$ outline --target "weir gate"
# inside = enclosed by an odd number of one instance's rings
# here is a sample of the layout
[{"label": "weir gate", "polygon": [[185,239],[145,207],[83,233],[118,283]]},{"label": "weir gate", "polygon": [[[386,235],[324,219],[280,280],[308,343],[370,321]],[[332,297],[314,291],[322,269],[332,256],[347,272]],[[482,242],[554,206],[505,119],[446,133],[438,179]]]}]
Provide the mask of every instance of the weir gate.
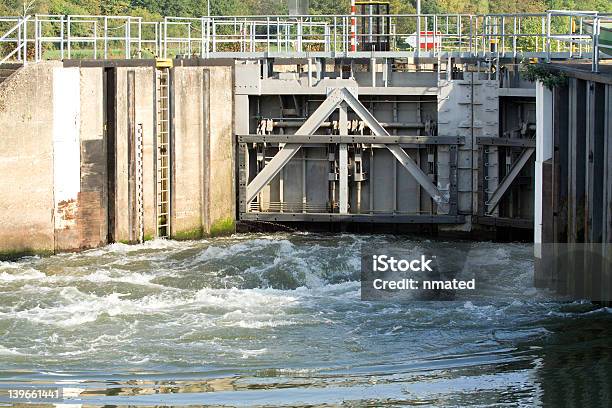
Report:
[{"label": "weir gate", "polygon": [[[525,76],[525,64],[539,67],[581,61],[593,75],[608,67],[605,60],[612,52],[605,33],[611,17],[589,12],[551,11],[539,14],[473,15],[399,15],[273,16],[172,18],[153,23],[138,17],[40,15],[0,19],[0,60],[9,84],[21,65],[41,65],[46,60],[64,60],[53,69],[80,69],[81,105],[86,91],[85,72],[99,71],[100,102],[78,109],[100,109],[103,126],[100,192],[101,220],[97,230],[101,243],[116,240],[138,242],[148,237],[189,237],[214,230],[213,224],[220,220],[272,223],[360,223],[411,224],[449,231],[493,230],[507,228],[532,229],[538,200],[535,161],[537,123],[536,84]],[[63,174],[73,173],[58,164],[63,153],[55,134],[53,191],[65,193]],[[87,154],[82,144],[75,157],[80,174],[74,196],[78,214]],[[54,248],[58,249],[58,230],[70,225],[56,222],[66,214],[56,196],[54,205]],[[222,66],[232,72],[225,82],[213,82],[212,71]],[[222,135],[212,140],[214,121],[223,121]],[[95,246],[95,240],[80,240],[78,246]],[[65,91],[56,88],[55,104]],[[185,221],[195,213],[200,221]]]}]

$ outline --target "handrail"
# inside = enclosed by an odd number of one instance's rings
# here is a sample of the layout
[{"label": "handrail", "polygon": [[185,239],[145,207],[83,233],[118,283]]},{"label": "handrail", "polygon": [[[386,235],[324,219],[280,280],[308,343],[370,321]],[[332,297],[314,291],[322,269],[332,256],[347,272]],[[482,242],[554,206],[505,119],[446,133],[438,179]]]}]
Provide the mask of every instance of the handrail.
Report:
[{"label": "handrail", "polygon": [[[9,30],[0,37],[0,44],[12,43],[16,43],[15,48],[0,60],[0,65],[5,63],[11,59],[17,53],[17,61],[22,62],[24,66],[27,62],[27,46],[28,42],[27,29],[27,23],[32,16],[28,16],[16,18],[17,23]],[[15,32],[17,32],[17,37],[13,39],[9,39],[9,36]],[[11,18],[0,20],[1,21],[12,21]]]},{"label": "handrail", "polygon": [[[140,17],[125,16],[63,15],[38,14],[33,16],[34,24],[27,27],[28,16],[4,34],[0,41],[16,43],[16,50],[8,58],[18,54],[18,61],[27,50],[28,35],[35,48],[35,60],[62,58],[115,58],[171,57],[177,55],[198,55],[204,58],[229,57],[306,56],[366,56],[372,52],[384,56],[472,57],[503,58],[540,58],[549,61],[559,58],[583,58],[590,55],[595,72],[598,68],[601,50],[610,47],[599,42],[601,21],[608,21],[609,15],[591,11],[550,10],[542,13],[477,14],[412,14],[300,15],[218,16],[190,17],[164,17],[162,21],[147,21]],[[368,19],[379,19],[385,29],[379,32],[368,31],[371,26],[360,24]],[[352,43],[354,39],[359,46],[355,48]]]}]

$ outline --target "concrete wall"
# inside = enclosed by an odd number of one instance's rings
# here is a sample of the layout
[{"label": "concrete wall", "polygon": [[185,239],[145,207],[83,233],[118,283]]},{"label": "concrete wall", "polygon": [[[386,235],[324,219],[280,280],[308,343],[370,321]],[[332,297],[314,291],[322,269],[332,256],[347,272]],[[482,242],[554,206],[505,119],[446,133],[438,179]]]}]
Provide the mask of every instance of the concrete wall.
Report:
[{"label": "concrete wall", "polygon": [[173,71],[173,153],[172,234],[175,238],[195,238],[199,236],[232,232],[234,228],[235,205],[233,142],[233,92],[231,67],[218,66],[214,67],[176,67]]},{"label": "concrete wall", "polygon": [[210,87],[209,95],[210,107],[209,122],[210,132],[208,160],[210,172],[208,180],[209,185],[208,194],[208,216],[205,226],[205,233],[212,234],[224,233],[233,231],[236,207],[234,162],[233,105],[232,67],[209,67]]},{"label": "concrete wall", "polygon": [[106,182],[107,162],[103,104],[104,96],[103,68],[65,68],[59,63],[45,62],[24,67],[0,87],[0,169],[6,176],[1,179],[0,185],[7,194],[0,196],[0,208],[4,215],[0,221],[0,254],[47,253],[96,247],[106,243],[107,227],[107,193]]},{"label": "concrete wall", "polygon": [[[155,199],[155,108],[155,72],[153,67],[118,67],[116,71],[116,97],[115,150],[116,169],[115,186],[115,219],[114,240],[118,242],[127,242],[134,239],[130,234],[130,230],[135,227],[133,219],[130,219],[129,176],[129,167],[128,146],[130,138],[135,136],[129,134],[128,97],[134,102],[134,130],[141,124],[143,133],[143,148],[144,152],[143,171],[144,178],[143,185],[145,236],[148,239],[156,236]],[[134,72],[134,87],[133,95],[128,94],[128,72]]]},{"label": "concrete wall", "polygon": [[[0,256],[80,250],[106,244],[109,233],[115,241],[135,241],[137,228],[134,213],[134,172],[129,155],[131,142],[139,128],[143,131],[143,187],[145,240],[156,236],[156,92],[154,67],[118,67],[108,71],[103,67],[65,67],[61,64],[43,62],[25,67],[0,86],[0,170],[5,177],[0,178],[0,187],[5,194],[0,195]],[[172,235],[177,238],[190,238],[233,231],[235,210],[233,140],[233,75],[231,66],[214,67],[177,67],[174,71],[173,176]],[[108,86],[108,78],[114,78],[115,90]],[[108,101],[115,115],[106,110]],[[132,77],[134,86],[127,86]]]},{"label": "concrete wall", "polygon": [[0,175],[0,192],[0,208],[2,212],[0,219],[0,254],[8,255],[31,252],[49,253],[54,251],[54,230],[53,217],[54,213],[53,160],[53,91],[52,93],[53,72],[48,64],[29,65],[17,72],[0,86]]},{"label": "concrete wall", "polygon": [[171,230],[172,236],[185,239],[199,237],[203,234],[204,206],[204,165],[204,145],[209,133],[204,128],[204,123],[207,118],[208,102],[205,94],[208,78],[203,69],[199,67],[177,67],[172,71],[173,91],[172,100],[173,110],[171,114],[173,118],[172,148],[173,176]]},{"label": "concrete wall", "polygon": [[107,154],[104,124],[104,110],[100,108],[104,100],[104,70],[96,68],[90,69],[80,69],[80,183],[78,222],[80,226],[79,247],[95,247],[106,243],[107,235],[107,203],[108,199],[107,178]]}]

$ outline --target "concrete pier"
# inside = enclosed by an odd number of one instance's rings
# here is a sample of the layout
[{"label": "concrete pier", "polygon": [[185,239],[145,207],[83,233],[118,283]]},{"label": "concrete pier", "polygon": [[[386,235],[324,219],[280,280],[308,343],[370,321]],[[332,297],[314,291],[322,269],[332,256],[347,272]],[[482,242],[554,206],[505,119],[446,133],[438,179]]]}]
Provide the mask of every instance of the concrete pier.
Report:
[{"label": "concrete pier", "polygon": [[[136,242],[138,238],[134,203],[138,198],[132,190],[135,166],[142,168],[142,218],[145,240],[156,237],[156,113],[155,60],[124,64],[100,62],[87,66],[78,62],[42,62],[25,66],[0,86],[0,126],[2,130],[0,141],[0,169],[4,175],[0,182],[7,193],[0,198],[0,206],[5,214],[0,221],[0,252],[6,256],[33,253],[51,253],[96,247],[111,242]],[[174,85],[170,90],[173,136],[172,140],[173,168],[171,237],[177,239],[196,238],[206,235],[232,232],[234,227],[234,163],[232,144],[232,66],[198,67],[172,67]],[[142,137],[142,157],[130,153],[136,136]]]}]

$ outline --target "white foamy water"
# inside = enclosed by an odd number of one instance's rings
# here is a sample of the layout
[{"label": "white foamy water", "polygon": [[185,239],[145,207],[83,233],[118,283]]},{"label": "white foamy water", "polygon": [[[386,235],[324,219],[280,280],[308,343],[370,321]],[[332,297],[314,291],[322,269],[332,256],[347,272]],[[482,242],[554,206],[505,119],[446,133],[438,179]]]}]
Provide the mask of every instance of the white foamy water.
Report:
[{"label": "white foamy water", "polygon": [[[253,401],[275,405],[299,405],[313,402],[390,404],[469,405],[536,405],[560,378],[554,372],[556,361],[569,358],[563,350],[581,350],[573,365],[576,370],[601,359],[611,338],[611,313],[583,303],[564,304],[551,301],[529,286],[534,277],[529,244],[474,243],[457,250],[465,259],[463,270],[489,274],[500,287],[496,294],[452,301],[365,302],[360,299],[361,246],[399,246],[416,253],[435,245],[435,241],[383,236],[295,234],[253,234],[207,240],[182,242],[158,240],[135,246],[120,244],[73,254],[0,263],[0,385],[33,380],[50,383],[60,380],[90,391],[81,403],[118,405],[135,404],[185,405],[189,404],[252,405]],[[177,394],[158,388],[170,380],[183,391]],[[140,383],[138,392],[123,387],[128,381]],[[99,382],[113,379],[115,386]]]}]

